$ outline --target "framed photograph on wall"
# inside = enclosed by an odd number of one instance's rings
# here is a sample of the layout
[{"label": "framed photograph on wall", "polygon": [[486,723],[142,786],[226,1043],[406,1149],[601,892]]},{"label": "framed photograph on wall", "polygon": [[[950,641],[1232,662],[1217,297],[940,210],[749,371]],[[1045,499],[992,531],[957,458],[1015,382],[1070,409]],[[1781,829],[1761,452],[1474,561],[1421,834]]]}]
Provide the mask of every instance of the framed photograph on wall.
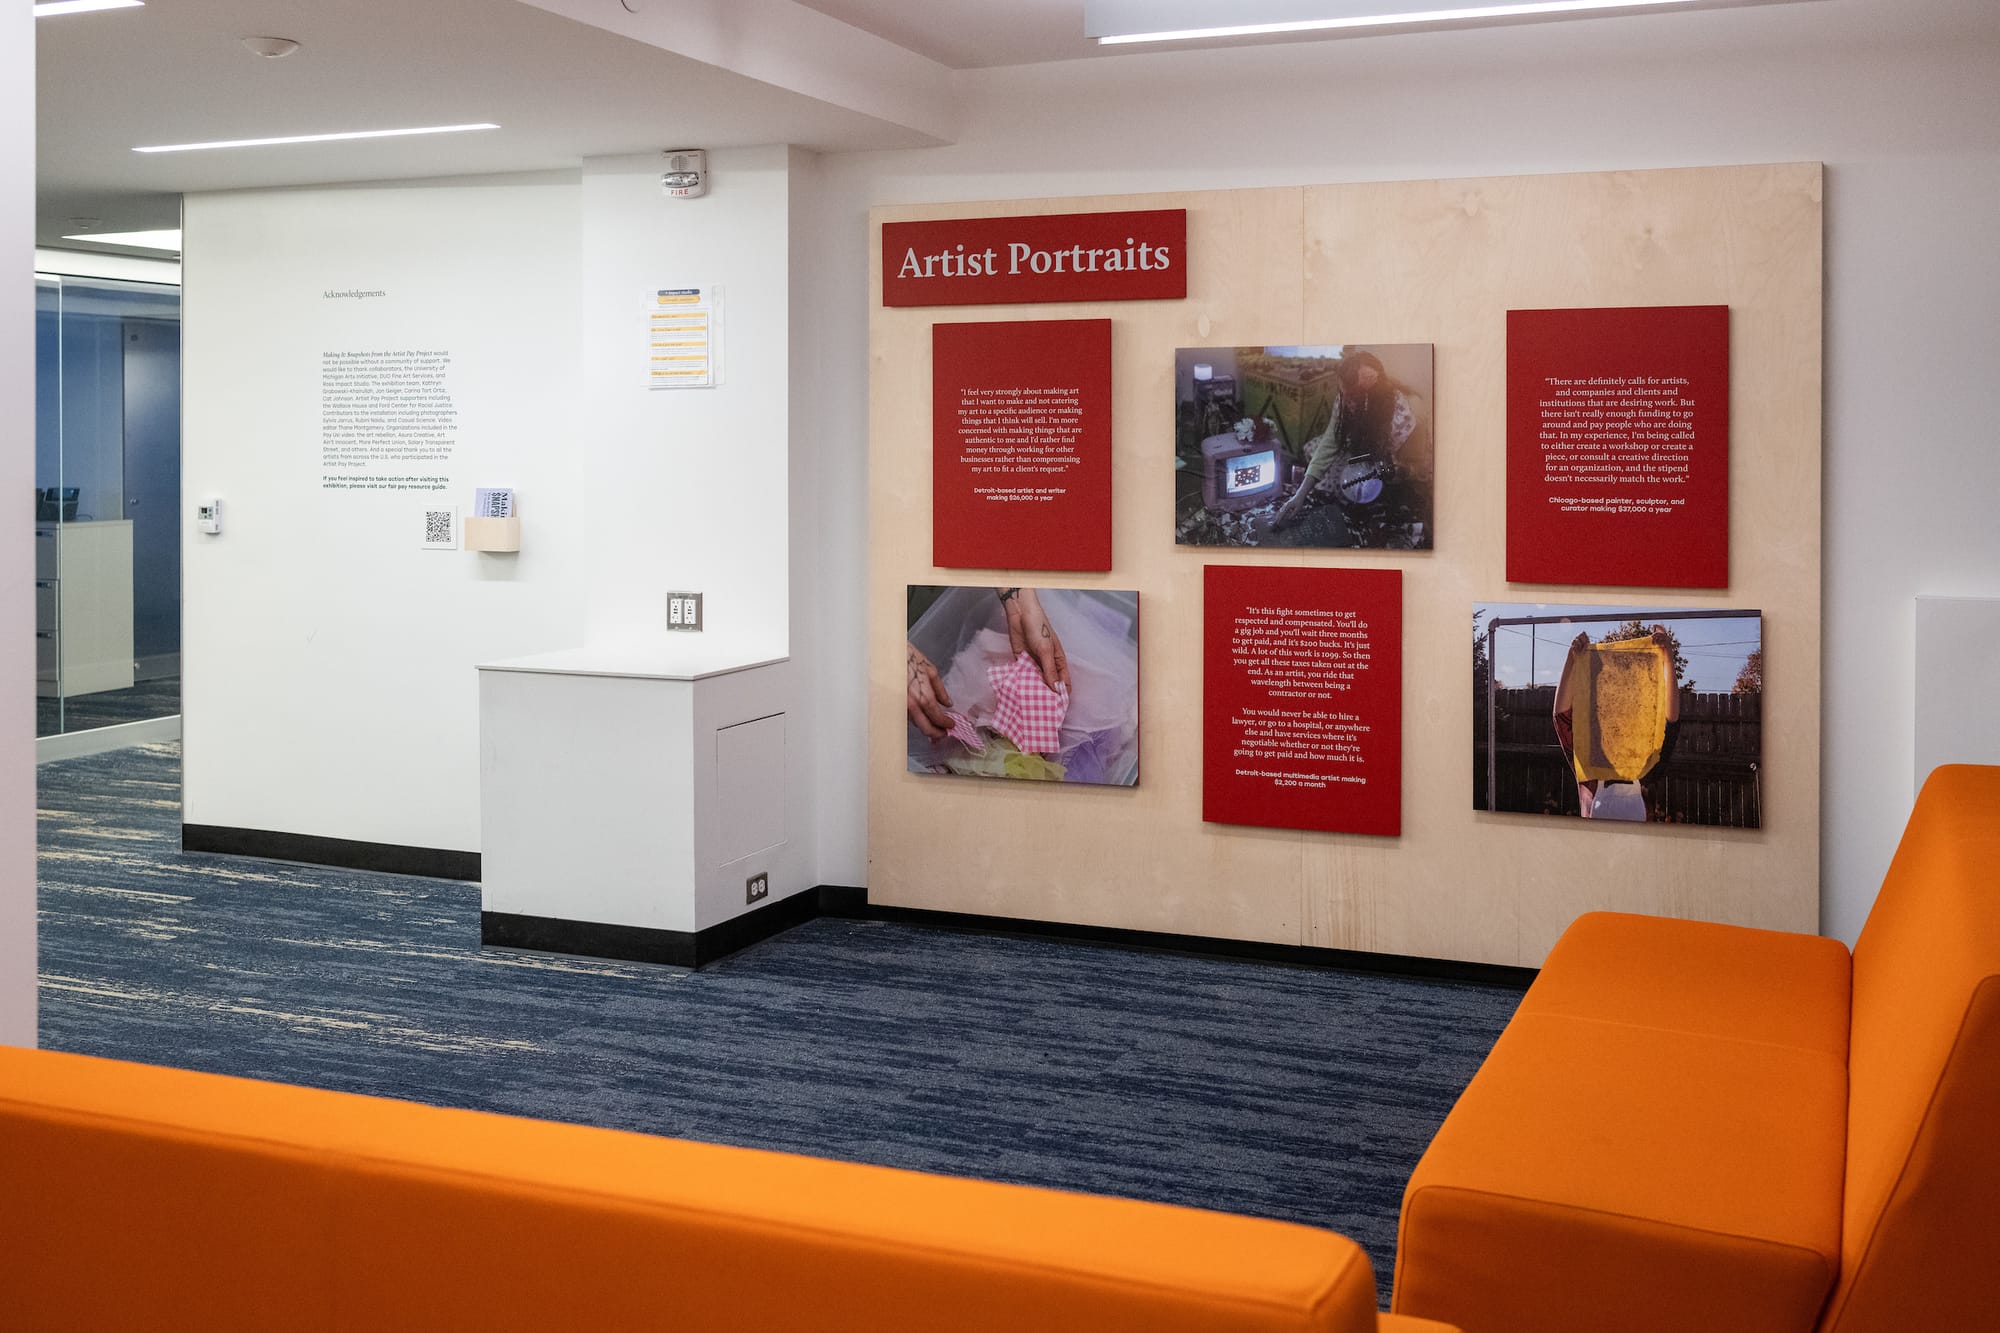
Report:
[{"label": "framed photograph on wall", "polygon": [[1434,545],[1433,345],[1429,344],[1336,344],[1330,345],[1177,349],[1175,356],[1175,541],[1183,545],[1249,547],[1419,550]]},{"label": "framed photograph on wall", "polygon": [[907,768],[908,772],[1136,787],[1139,771],[1138,592],[1020,587],[910,585],[907,591],[905,662]]},{"label": "framed photograph on wall", "polygon": [[1763,613],[1753,610],[1480,603],[1473,609],[1474,807],[1481,810],[1570,816],[1602,821],[1661,822],[1761,828],[1763,799]]}]

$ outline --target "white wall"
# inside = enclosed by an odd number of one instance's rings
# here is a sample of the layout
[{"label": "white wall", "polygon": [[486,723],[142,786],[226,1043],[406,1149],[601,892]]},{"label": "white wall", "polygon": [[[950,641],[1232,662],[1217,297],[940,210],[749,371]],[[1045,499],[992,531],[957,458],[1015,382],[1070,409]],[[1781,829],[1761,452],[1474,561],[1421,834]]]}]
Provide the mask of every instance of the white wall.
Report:
[{"label": "white wall", "polygon": [[823,227],[821,158],[794,148],[789,158],[787,281],[790,382],[789,399],[788,523],[790,544],[788,618],[793,718],[786,731],[792,798],[788,819],[795,857],[806,888],[829,882],[821,872],[818,831],[821,803],[817,749],[823,729],[818,721],[827,702],[819,665],[825,658],[819,614],[823,583],[824,541],[819,493],[823,482],[822,467],[831,453],[822,442],[829,429],[824,407],[827,356],[821,342],[822,314],[815,304],[820,285],[806,280]]},{"label": "white wall", "polygon": [[1915,618],[1914,700],[1915,724],[1913,790],[1919,790],[1939,764],[2000,764],[2000,703],[1994,699],[1995,664],[2000,662],[2000,598],[1923,597],[1917,599]]},{"label": "white wall", "polygon": [[[789,150],[781,146],[712,152],[710,194],[697,200],[672,200],[662,195],[658,154],[587,160],[582,182],[582,410],[591,465],[574,479],[592,491],[593,568],[588,595],[590,633],[598,637],[664,627],[668,590],[704,592],[704,648],[739,647],[748,660],[785,654],[788,637],[789,241]],[[723,384],[708,389],[654,390],[646,388],[642,311],[653,290],[681,285],[723,289]]]},{"label": "white wall", "polygon": [[[432,848],[478,849],[477,662],[580,643],[589,520],[588,414],[576,391],[578,177],[574,173],[190,196],[185,209],[184,506],[214,495],[224,500],[224,534],[209,537],[185,522],[184,818],[186,822]],[[325,350],[449,348],[460,439],[444,500],[468,509],[476,485],[517,487],[524,536],[518,556],[426,551],[420,548],[422,494],[321,490],[321,354]],[[326,290],[384,290],[373,300],[326,299]]]},{"label": "white wall", "polygon": [[[0,712],[0,1044],[34,1046],[37,1039],[36,966],[36,848],[34,762],[33,536],[29,522],[0,527],[0,627],[0,677],[10,706]],[[33,20],[28,5],[0,10],[0,274],[6,274],[0,314],[0,433],[12,446],[0,453],[0,494],[25,496],[34,476],[34,294],[32,282],[35,155],[35,77]]]},{"label": "white wall", "polygon": [[[1817,159],[1828,163],[1823,930],[1851,939],[1864,917],[1908,812],[1912,599],[1916,593],[2000,594],[2000,451],[1992,421],[1992,369],[2000,360],[2000,251],[1990,236],[2000,205],[2000,48],[1990,16],[1957,0],[1921,0],[1966,15],[1964,40],[1912,45],[1880,5],[1828,3],[1116,58],[972,73],[961,140],[948,148],[824,158],[819,242],[808,273],[823,356],[818,508],[821,557],[816,609],[822,880],[866,883],[863,747],[867,648],[860,633],[865,589],[867,207],[884,203]],[[1755,467],[1756,441],[1740,440],[1736,465]]]},{"label": "white wall", "polygon": [[[811,158],[780,146],[714,152],[710,196],[693,201],[664,198],[657,154],[589,160],[579,173],[200,195],[186,201],[186,505],[217,494],[226,502],[223,536],[186,535],[185,821],[428,848],[479,849],[477,663],[664,631],[668,590],[705,592],[704,653],[768,659],[790,650],[791,170]],[[518,487],[523,548],[517,557],[421,551],[414,522],[426,496],[320,490],[320,353],[326,349],[449,347],[461,435],[446,501],[468,508],[475,485]],[[725,295],[723,383],[714,389],[655,391],[645,387],[644,300],[654,289],[716,284]],[[804,701],[789,732],[801,757],[811,745]],[[325,290],[386,290],[382,299],[327,300]],[[810,808],[792,819],[793,836],[811,849]]]}]

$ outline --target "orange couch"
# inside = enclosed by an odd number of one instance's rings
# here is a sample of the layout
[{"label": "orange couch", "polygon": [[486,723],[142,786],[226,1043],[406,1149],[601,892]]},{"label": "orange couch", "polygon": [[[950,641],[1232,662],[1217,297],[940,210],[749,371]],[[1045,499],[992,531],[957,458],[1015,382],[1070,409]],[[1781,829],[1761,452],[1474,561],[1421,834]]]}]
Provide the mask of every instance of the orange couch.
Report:
[{"label": "orange couch", "polygon": [[1270,1221],[642,1136],[43,1052],[0,1048],[0,1328],[30,1330],[368,1330],[837,1330],[1278,1331],[1452,1333],[1439,1324],[1377,1315],[1370,1262],[1356,1245],[1332,1233]]},{"label": "orange couch", "polygon": [[2000,1329],[2000,767],[1949,766],[1929,778],[1854,952],[1827,938],[1605,913],[1582,916],[1560,939],[1514,1018],[1413,1172],[1403,1200],[1393,1309],[1458,1323],[1469,1333],[1884,1333]]}]

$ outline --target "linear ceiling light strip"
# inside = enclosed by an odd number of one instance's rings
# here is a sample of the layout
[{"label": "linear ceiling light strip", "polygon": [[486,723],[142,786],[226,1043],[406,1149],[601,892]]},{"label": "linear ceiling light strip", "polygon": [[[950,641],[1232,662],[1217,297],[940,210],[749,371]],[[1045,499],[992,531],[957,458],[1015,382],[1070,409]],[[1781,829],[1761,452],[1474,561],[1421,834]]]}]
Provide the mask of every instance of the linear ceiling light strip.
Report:
[{"label": "linear ceiling light strip", "polygon": [[144,0],[41,0],[32,7],[35,18],[134,7],[143,7]]},{"label": "linear ceiling light strip", "polygon": [[1694,4],[1714,7],[1718,0],[1517,0],[1511,3],[1473,4],[1449,6],[1406,0],[1365,0],[1343,4],[1330,0],[1315,4],[1275,1],[1237,6],[1231,12],[1253,21],[1168,28],[1159,25],[1172,14],[1213,13],[1213,6],[1202,6],[1200,12],[1177,6],[1152,7],[1142,19],[1129,5],[1096,2],[1087,8],[1087,34],[1102,44],[1208,39],[1432,23],[1462,22],[1540,16],[1556,16],[1618,10],[1659,10]]},{"label": "linear ceiling light strip", "polygon": [[138,147],[134,151],[144,153],[158,153],[267,146],[412,136],[500,129],[496,123],[476,123],[458,125],[360,131]]}]

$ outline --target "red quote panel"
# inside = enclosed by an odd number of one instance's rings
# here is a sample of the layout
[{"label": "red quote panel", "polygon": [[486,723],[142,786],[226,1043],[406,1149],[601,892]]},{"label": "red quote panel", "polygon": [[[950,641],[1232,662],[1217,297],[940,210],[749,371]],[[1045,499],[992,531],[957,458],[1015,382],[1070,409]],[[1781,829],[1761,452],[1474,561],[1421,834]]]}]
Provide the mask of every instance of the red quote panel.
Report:
[{"label": "red quote panel", "polygon": [[888,307],[1173,299],[1186,296],[1186,210],[1139,211],[885,223],[882,232],[882,302]]},{"label": "red quote panel", "polygon": [[1211,565],[1206,568],[1204,605],[1203,818],[1209,822],[1396,836],[1400,834],[1401,740],[1401,570],[1304,569]]},{"label": "red quote panel", "polygon": [[1507,341],[1507,579],[1514,582],[1718,589],[1728,587],[1729,399],[1729,310],[1723,306],[1510,311]]},{"label": "red quote panel", "polygon": [[933,328],[933,563],[942,568],[1103,571],[1111,569],[1111,320],[1086,320],[936,324]]}]

